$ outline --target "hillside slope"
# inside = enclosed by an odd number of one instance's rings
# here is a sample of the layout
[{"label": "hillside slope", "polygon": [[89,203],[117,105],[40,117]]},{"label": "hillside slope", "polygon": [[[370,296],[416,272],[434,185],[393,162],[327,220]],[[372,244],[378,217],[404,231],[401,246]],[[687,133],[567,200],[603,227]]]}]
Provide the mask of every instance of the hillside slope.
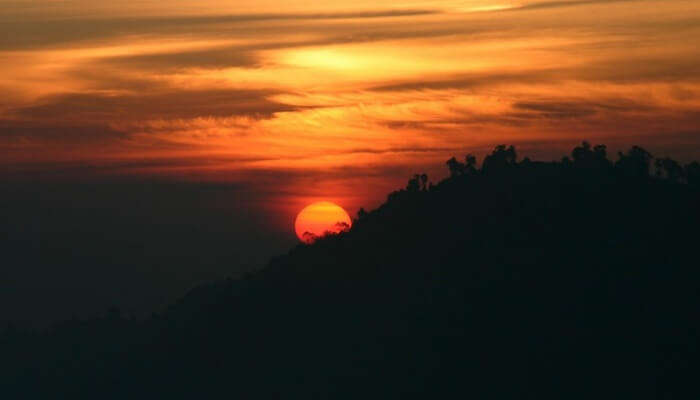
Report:
[{"label": "hillside slope", "polygon": [[2,387],[26,397],[117,398],[349,398],[627,398],[687,398],[697,366],[699,279],[697,251],[700,195],[691,164],[680,177],[659,163],[659,177],[649,175],[651,159],[634,149],[612,164],[601,149],[583,146],[573,151],[573,159],[551,164],[516,160],[515,150],[499,146],[478,170],[472,160],[447,162],[453,176],[435,185],[425,185],[418,176],[375,211],[362,213],[349,232],[320,239],[312,245],[301,245],[272,260],[266,269],[242,278],[196,288],[164,313],[146,321],[126,320],[114,312],[101,320],[68,322],[41,333],[4,332]]}]

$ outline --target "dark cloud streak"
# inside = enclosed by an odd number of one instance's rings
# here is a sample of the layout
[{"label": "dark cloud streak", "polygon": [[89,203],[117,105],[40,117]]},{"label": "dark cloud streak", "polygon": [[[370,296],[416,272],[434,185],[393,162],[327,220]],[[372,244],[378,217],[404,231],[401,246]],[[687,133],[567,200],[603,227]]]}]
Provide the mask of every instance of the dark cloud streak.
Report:
[{"label": "dark cloud streak", "polygon": [[184,119],[202,117],[248,116],[255,118],[268,118],[277,112],[294,110],[297,108],[267,99],[276,91],[264,90],[211,89],[213,90],[179,90],[115,95],[99,93],[74,93],[51,96],[34,105],[15,109],[12,115],[31,120],[53,120],[62,121],[71,120],[87,122],[92,121],[119,121],[165,119]]},{"label": "dark cloud streak", "polygon": [[572,0],[570,1],[554,1],[530,3],[519,7],[510,8],[502,10],[498,10],[498,12],[504,12],[521,11],[545,9],[568,7],[591,5],[604,5],[616,3],[641,2],[647,0]]},{"label": "dark cloud streak", "polygon": [[179,16],[165,17],[78,19],[35,20],[23,21],[15,18],[3,21],[0,30],[0,49],[9,50],[27,48],[37,48],[77,41],[103,39],[120,36],[146,34],[157,32],[168,33],[192,33],[192,28],[199,27],[193,30],[215,31],[223,25],[276,21],[292,21],[373,19],[432,15],[439,12],[434,10],[395,10],[393,11],[374,11],[343,13],[309,13],[249,14],[214,16],[183,17]]}]

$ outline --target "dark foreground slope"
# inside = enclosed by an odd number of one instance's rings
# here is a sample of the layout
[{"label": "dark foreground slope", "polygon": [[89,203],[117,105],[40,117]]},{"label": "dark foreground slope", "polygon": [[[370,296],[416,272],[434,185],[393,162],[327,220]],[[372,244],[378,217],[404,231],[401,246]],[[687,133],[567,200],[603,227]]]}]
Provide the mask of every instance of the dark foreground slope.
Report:
[{"label": "dark foreground slope", "polygon": [[585,146],[583,151],[560,163],[515,162],[515,153],[499,147],[478,171],[471,162],[450,161],[451,178],[426,188],[417,176],[405,190],[393,193],[381,208],[361,216],[349,232],[295,248],[287,255],[274,259],[265,270],[244,278],[197,288],[163,314],[146,321],[125,320],[115,312],[100,320],[66,322],[45,333],[5,332],[2,341],[2,390],[13,398],[268,398],[273,399],[348,398],[634,398],[691,398],[698,365],[698,232],[700,192],[691,175],[678,176],[660,164],[660,177],[649,176],[649,158],[633,151],[614,164]]}]

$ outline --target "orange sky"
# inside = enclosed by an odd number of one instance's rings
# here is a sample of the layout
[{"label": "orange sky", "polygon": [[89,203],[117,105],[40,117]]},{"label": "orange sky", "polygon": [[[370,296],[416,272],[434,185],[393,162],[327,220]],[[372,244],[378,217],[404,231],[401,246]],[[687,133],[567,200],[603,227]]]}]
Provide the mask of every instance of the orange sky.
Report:
[{"label": "orange sky", "polygon": [[149,174],[212,180],[253,181],[274,186],[269,193],[284,193],[293,209],[313,200],[332,199],[353,212],[365,201],[375,202],[417,169],[438,173],[449,156],[473,152],[481,155],[498,143],[516,144],[523,153],[539,158],[557,158],[582,139],[608,143],[613,147],[640,143],[656,153],[686,159],[700,157],[700,2],[691,0],[443,1],[334,0],[321,2],[269,0],[207,1],[0,0],[0,167],[11,174],[46,173],[142,175]]}]

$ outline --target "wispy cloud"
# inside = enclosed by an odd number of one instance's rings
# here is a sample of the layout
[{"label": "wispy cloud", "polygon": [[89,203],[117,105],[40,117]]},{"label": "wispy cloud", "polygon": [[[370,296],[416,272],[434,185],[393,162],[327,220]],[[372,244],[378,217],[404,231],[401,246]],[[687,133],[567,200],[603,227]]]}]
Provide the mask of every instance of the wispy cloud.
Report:
[{"label": "wispy cloud", "polygon": [[646,0],[563,0],[561,1],[555,1],[537,2],[526,4],[516,7],[505,9],[502,11],[534,10],[580,6],[601,4],[602,5],[618,3],[639,2],[648,1]]},{"label": "wispy cloud", "polygon": [[[188,13],[179,2],[172,13],[138,12],[138,7],[112,15],[100,10],[72,17],[66,11],[52,16],[34,7],[24,20],[0,15],[0,87],[5,95],[0,101],[0,148],[12,152],[12,160],[28,159],[44,146],[43,158],[136,157],[181,160],[188,154],[234,160],[220,168],[295,170],[379,164],[385,167],[441,157],[451,149],[487,147],[489,143],[580,139],[584,137],[638,136],[646,139],[692,130],[700,108],[700,58],[694,44],[700,39],[700,5],[694,2],[646,0],[591,0],[508,3],[492,1],[410,3],[392,9],[387,2],[374,5],[333,2],[307,12],[270,0],[267,9],[254,8],[246,15],[231,9],[206,15]],[[654,10],[663,5],[663,16]]]}]

